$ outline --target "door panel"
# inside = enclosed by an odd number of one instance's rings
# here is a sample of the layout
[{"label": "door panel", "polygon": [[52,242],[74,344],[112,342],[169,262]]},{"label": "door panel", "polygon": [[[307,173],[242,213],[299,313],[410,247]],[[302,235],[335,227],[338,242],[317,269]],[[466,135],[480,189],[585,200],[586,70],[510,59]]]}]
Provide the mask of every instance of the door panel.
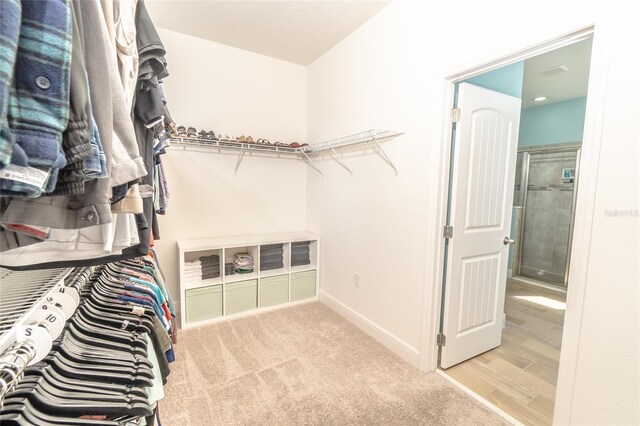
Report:
[{"label": "door panel", "polygon": [[506,285],[508,247],[503,240],[510,235],[511,213],[513,194],[511,187],[514,179],[521,101],[517,98],[465,83],[459,85],[458,99],[461,117],[457,125],[453,165],[451,199],[451,224],[454,229],[453,238],[449,240],[443,321],[443,331],[447,339],[441,354],[441,367],[446,368],[500,345]]},{"label": "door panel", "polygon": [[498,166],[507,162],[507,147],[505,142],[511,135],[511,124],[498,112],[490,110],[480,110],[472,112],[471,119],[471,155],[469,159],[468,187],[465,226],[467,230],[474,228],[500,227],[503,220],[504,187],[498,184],[505,181],[505,168]]},{"label": "door panel", "polygon": [[462,274],[461,280],[462,284],[460,300],[460,311],[457,334],[462,335],[465,333],[491,323],[492,319],[496,317],[496,292],[490,290],[497,287],[498,269],[500,262],[500,252],[493,255],[476,257],[463,259]]}]

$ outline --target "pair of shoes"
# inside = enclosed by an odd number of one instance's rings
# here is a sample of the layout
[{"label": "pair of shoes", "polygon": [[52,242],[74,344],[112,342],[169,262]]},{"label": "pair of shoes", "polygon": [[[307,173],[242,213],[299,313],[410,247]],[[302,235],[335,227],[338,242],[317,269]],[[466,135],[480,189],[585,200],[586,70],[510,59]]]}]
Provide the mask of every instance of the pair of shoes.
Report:
[{"label": "pair of shoes", "polygon": [[217,141],[218,139],[215,133],[216,132],[203,130],[198,133],[198,139],[202,140],[213,141]]},{"label": "pair of shoes", "polygon": [[307,143],[303,143],[301,144],[297,142],[294,142],[289,145],[292,148],[302,148],[308,146],[308,144]]},{"label": "pair of shoes", "polygon": [[259,138],[256,142],[257,144],[266,145],[272,145],[272,143],[267,139],[263,138]]},{"label": "pair of shoes", "polygon": [[229,146],[236,146],[237,143],[239,143],[233,135],[224,134],[222,133],[217,133],[219,134],[215,134],[216,140],[218,140],[220,145]]},{"label": "pair of shoes", "polygon": [[181,125],[177,127],[177,137],[182,137],[182,138],[186,137],[191,138],[198,138],[199,133],[198,135],[197,129],[191,126],[187,127]]},{"label": "pair of shoes", "polygon": [[236,141],[243,143],[255,143],[255,142],[251,136],[246,136],[246,137],[243,135],[235,139],[238,140]]}]

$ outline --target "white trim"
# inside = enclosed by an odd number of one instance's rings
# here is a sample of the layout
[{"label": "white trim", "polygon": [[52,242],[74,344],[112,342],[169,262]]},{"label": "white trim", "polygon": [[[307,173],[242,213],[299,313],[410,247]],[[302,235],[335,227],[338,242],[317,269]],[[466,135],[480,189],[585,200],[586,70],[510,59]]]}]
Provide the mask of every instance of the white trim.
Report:
[{"label": "white trim", "polygon": [[579,170],[576,209],[567,292],[567,308],[565,316],[554,412],[554,424],[570,424],[573,407],[576,372],[579,354],[586,287],[593,223],[602,138],[608,83],[610,56],[612,45],[613,24],[610,17],[606,20],[599,20],[593,42],[585,118],[585,124]]},{"label": "white trim", "polygon": [[323,291],[320,291],[320,301],[342,316],[365,333],[369,335],[402,358],[413,366],[418,367],[420,363],[420,355],[417,349],[408,344],[401,339],[371,321],[336,299]]},{"label": "white trim", "polygon": [[[575,218],[572,262],[569,275],[569,286],[558,381],[555,404],[554,424],[570,424],[575,382],[575,366],[578,359],[580,334],[585,297],[585,289],[594,211],[595,195],[607,87],[608,65],[608,55],[611,45],[612,26],[610,21],[604,22],[598,19],[597,34],[594,25],[584,26],[553,39],[518,50],[512,49],[513,53],[487,59],[480,65],[464,69],[445,77],[441,86],[443,103],[439,113],[441,125],[433,139],[442,141],[438,164],[436,170],[440,171],[438,189],[438,211],[435,215],[437,224],[429,233],[438,233],[446,223],[446,213],[451,140],[451,124],[446,113],[453,104],[454,84],[470,77],[577,42],[593,34],[594,40],[592,51],[582,154],[581,158],[580,183]],[[436,370],[437,366],[437,355],[436,336],[439,331],[443,277],[444,247],[443,238],[435,238],[431,267],[435,286],[428,286],[424,293],[423,330],[420,349],[423,354],[421,368],[426,371]]]},{"label": "white trim", "polygon": [[577,29],[539,43],[518,49],[514,49],[515,53],[508,53],[496,59],[487,59],[479,65],[472,65],[467,68],[460,71],[450,73],[446,79],[457,83],[490,71],[552,51],[586,39],[592,35],[594,31],[594,25],[586,25]]},{"label": "white trim", "polygon": [[488,408],[498,414],[502,417],[507,421],[514,425],[523,426],[523,423],[522,423],[495,405],[491,403],[484,398],[473,391],[461,383],[450,376],[444,371],[440,369],[436,369],[435,373],[443,377],[448,381]]},{"label": "white trim", "polygon": [[446,140],[441,146],[440,156],[433,156],[433,162],[430,169],[440,171],[439,176],[433,176],[432,181],[437,178],[437,209],[433,209],[435,217],[428,222],[436,221],[436,228],[428,230],[427,241],[433,241],[433,245],[427,248],[427,259],[433,259],[433,263],[427,266],[427,270],[432,269],[431,282],[436,285],[425,285],[425,291],[423,297],[423,330],[421,338],[421,345],[422,361],[420,367],[423,371],[432,371],[437,368],[438,360],[438,348],[436,340],[440,325],[442,286],[444,271],[444,250],[445,240],[442,236],[441,231],[446,224],[449,174],[449,159],[451,146],[452,124],[448,113],[453,105],[454,97],[454,86],[451,82],[443,80],[440,88],[443,101],[442,105],[438,112],[441,127],[434,130],[433,140]]}]

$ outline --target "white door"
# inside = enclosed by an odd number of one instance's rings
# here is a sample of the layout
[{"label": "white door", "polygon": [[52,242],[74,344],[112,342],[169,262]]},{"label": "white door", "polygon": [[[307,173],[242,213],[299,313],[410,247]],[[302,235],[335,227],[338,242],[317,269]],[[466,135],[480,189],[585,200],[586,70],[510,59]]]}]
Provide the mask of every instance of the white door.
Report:
[{"label": "white door", "polygon": [[441,355],[441,367],[447,368],[500,345],[501,339],[505,294],[514,179],[521,103],[520,99],[463,82],[459,87],[457,107],[461,110],[460,119],[456,126],[451,203],[451,224],[453,228],[453,236],[449,241],[443,320],[443,332],[445,340]]}]

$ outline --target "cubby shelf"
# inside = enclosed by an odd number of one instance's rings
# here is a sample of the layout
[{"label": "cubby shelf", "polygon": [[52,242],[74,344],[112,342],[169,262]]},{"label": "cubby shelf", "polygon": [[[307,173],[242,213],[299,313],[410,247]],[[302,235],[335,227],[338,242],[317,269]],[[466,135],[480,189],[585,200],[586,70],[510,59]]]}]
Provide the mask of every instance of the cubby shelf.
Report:
[{"label": "cubby shelf", "polygon": [[[180,273],[180,290],[181,324],[182,328],[189,328],[247,315],[250,315],[304,301],[317,299],[318,295],[319,239],[317,235],[306,232],[288,233],[177,241],[178,246]],[[221,277],[196,281],[186,280],[185,265],[202,257],[202,256],[218,255]],[[237,253],[250,253],[254,260],[254,271],[250,273],[225,274],[225,263],[231,262]],[[278,261],[282,260],[283,268],[260,271],[262,250],[276,253]],[[301,249],[296,247],[296,257],[301,250],[303,259],[310,264],[292,267],[291,244],[297,245],[301,242],[305,242]]]}]

